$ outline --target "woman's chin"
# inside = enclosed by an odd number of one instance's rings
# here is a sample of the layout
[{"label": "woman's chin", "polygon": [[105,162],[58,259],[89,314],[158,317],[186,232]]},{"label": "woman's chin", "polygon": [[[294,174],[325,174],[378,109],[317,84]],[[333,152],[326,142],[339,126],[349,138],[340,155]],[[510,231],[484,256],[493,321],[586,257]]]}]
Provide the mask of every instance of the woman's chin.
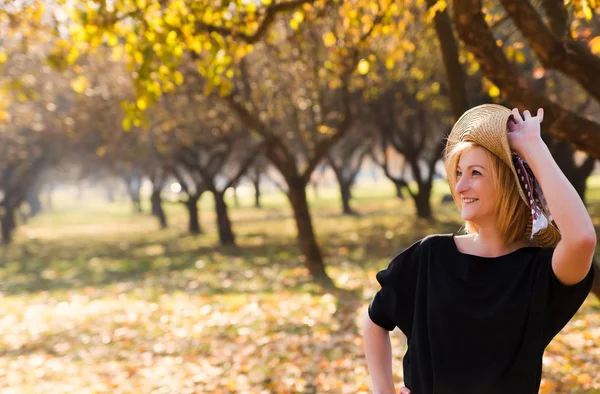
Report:
[{"label": "woman's chin", "polygon": [[476,217],[476,215],[474,215],[468,212],[462,212],[461,215],[462,219],[466,221],[474,221],[474,220]]},{"label": "woman's chin", "polygon": [[464,211],[460,213],[460,218],[461,216],[463,220],[472,220],[473,218],[473,214],[472,216],[470,212],[466,212]]}]

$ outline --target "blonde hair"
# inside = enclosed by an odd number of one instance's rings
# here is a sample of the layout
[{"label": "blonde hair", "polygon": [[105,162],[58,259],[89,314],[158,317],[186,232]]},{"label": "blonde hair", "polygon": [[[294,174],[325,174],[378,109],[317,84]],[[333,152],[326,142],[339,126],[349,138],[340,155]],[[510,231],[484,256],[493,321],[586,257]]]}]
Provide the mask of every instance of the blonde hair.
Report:
[{"label": "blonde hair", "polygon": [[[511,169],[498,157],[481,145],[468,141],[462,141],[453,146],[452,151],[445,150],[444,159],[447,176],[451,194],[458,208],[462,211],[462,201],[455,191],[457,180],[456,172],[459,160],[463,153],[477,147],[482,147],[489,159],[492,183],[497,197],[495,211],[496,225],[503,236],[505,244],[511,244],[516,241],[524,239],[527,235],[530,216],[529,208],[521,198],[519,194],[518,187]],[[477,224],[467,220],[464,226],[467,233],[477,234],[479,230]]]}]

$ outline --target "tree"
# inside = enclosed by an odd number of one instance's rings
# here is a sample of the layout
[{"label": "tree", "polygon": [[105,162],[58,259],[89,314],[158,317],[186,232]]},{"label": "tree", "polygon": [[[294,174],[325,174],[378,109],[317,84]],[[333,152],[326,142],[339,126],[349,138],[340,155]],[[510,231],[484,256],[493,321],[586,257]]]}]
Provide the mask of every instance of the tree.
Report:
[{"label": "tree", "polygon": [[167,220],[162,204],[162,198],[161,194],[166,184],[168,177],[168,173],[163,164],[159,160],[155,159],[150,162],[149,174],[149,178],[152,184],[152,191],[150,199],[151,205],[151,212],[159,221],[159,225],[161,229],[165,229],[168,227]]},{"label": "tree", "polygon": [[[78,111],[75,100],[75,95],[66,78],[62,78],[44,63],[49,49],[47,32],[42,29],[34,32],[26,31],[19,36],[11,28],[22,25],[23,17],[31,16],[33,25],[39,22],[37,16],[38,4],[34,3],[31,9],[27,3],[19,7],[8,6],[0,10],[0,27],[8,28],[9,34],[2,36],[4,56],[0,55],[0,79],[2,94],[0,120],[0,216],[2,239],[4,244],[10,243],[17,225],[16,212],[24,201],[29,198],[34,213],[38,201],[34,198],[40,183],[43,172],[58,165],[71,143],[65,132],[69,127],[71,116]],[[44,39],[35,40],[34,33]]]},{"label": "tree", "polygon": [[342,203],[342,213],[348,215],[354,215],[358,214],[350,207],[350,200],[352,197],[351,189],[361,168],[365,158],[371,151],[373,147],[374,140],[370,135],[371,130],[367,125],[356,122],[353,127],[344,138],[333,147],[327,155],[327,162],[334,172],[340,188],[340,195]]},{"label": "tree", "polygon": [[252,183],[255,191],[254,198],[255,201],[254,206],[256,208],[262,208],[260,200],[261,194],[261,185],[263,176],[266,172],[268,165],[268,161],[262,153],[254,160],[254,161],[250,166],[247,173],[246,172],[246,176]]},{"label": "tree", "polygon": [[[380,21],[388,10],[377,7],[369,10],[365,21],[370,23],[362,31],[346,32],[345,43],[341,48],[335,45],[335,36],[343,33],[330,31],[336,26],[328,26],[328,20],[311,20],[311,25],[304,24],[296,30],[280,28],[274,42],[266,43],[247,56],[247,61],[241,63],[241,75],[228,98],[229,103],[243,122],[253,129],[265,141],[265,155],[285,180],[286,194],[291,204],[296,222],[300,248],[306,259],[307,267],[313,278],[326,285],[331,285],[315,235],[306,195],[306,187],[316,167],[329,151],[351,128],[355,111],[352,107],[354,94],[353,78],[360,78],[360,67],[368,67],[366,59],[360,64],[360,54],[373,31],[379,28]],[[331,9],[332,13],[348,11],[340,9]],[[307,14],[303,18],[317,18]],[[260,84],[256,81],[267,81]]]},{"label": "tree", "polygon": [[[558,138],[568,141],[573,147],[597,158],[600,157],[600,124],[582,116],[542,94],[535,92],[532,86],[509,59],[503,50],[503,46],[498,44],[491,27],[486,20],[486,14],[491,15],[483,8],[481,0],[454,0],[453,5],[453,22],[459,37],[474,55],[484,74],[511,104],[525,108],[545,108],[544,122],[549,132]],[[534,6],[529,1],[501,0],[506,16],[520,31],[545,68],[558,70],[575,81],[596,101],[600,100],[600,84],[597,77],[600,72],[600,57],[593,54],[587,42],[577,39],[578,22],[567,23],[567,10],[562,2],[558,1],[543,2],[550,16],[551,23],[547,26]],[[503,18],[497,15],[497,19]]]},{"label": "tree", "polygon": [[193,109],[197,116],[192,130],[187,127],[174,129],[173,134],[174,138],[173,157],[201,180],[205,188],[213,194],[219,235],[219,239],[222,245],[235,245],[235,238],[228,212],[228,208],[224,198],[226,191],[243,176],[262,149],[262,144],[254,142],[244,126],[227,118],[232,118],[227,109],[222,106],[208,106],[208,99],[201,99],[201,102],[194,102]]}]

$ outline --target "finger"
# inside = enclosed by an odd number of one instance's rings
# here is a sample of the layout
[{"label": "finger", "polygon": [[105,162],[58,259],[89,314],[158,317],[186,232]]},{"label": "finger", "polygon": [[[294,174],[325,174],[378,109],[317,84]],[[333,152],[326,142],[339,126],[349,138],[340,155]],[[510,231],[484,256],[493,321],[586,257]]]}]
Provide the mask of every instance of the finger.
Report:
[{"label": "finger", "polygon": [[513,116],[513,120],[515,124],[519,124],[519,123],[523,122],[523,119],[522,119],[520,114],[517,108],[514,108],[512,111]]},{"label": "finger", "polygon": [[410,394],[410,390],[408,388],[404,387],[403,386],[400,390],[400,394]]},{"label": "finger", "polygon": [[526,109],[523,113],[523,119],[526,120],[531,119],[531,113],[527,110]]},{"label": "finger", "polygon": [[540,124],[543,120],[544,116],[544,112],[543,108],[539,108],[537,114],[538,119],[539,117],[539,119]]},{"label": "finger", "polygon": [[516,124],[513,119],[512,117],[510,118],[509,119],[507,123],[508,128],[512,130],[516,125]]}]

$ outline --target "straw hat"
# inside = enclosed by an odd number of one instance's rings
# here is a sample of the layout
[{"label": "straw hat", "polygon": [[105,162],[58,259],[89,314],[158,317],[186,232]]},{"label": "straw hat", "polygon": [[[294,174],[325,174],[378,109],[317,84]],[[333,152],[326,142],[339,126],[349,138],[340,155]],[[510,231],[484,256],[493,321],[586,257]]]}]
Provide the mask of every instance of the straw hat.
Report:
[{"label": "straw hat", "polygon": [[[456,122],[447,139],[446,151],[449,152],[457,143],[466,141],[473,142],[485,148],[498,157],[509,166],[519,187],[519,193],[524,203],[533,210],[540,213],[537,205],[531,203],[532,199],[529,195],[530,190],[525,190],[521,181],[522,171],[518,174],[513,159],[518,156],[511,151],[507,136],[508,130],[508,121],[512,116],[512,111],[503,106],[494,104],[485,104],[473,108],[465,112]],[[531,234],[533,226],[533,214],[527,226],[527,236],[535,245],[543,247],[555,247],[561,238],[560,232],[553,224],[550,217],[545,228],[540,229],[531,239]],[[538,191],[542,200],[544,200],[538,183]],[[536,182],[532,172],[529,176]]]}]

